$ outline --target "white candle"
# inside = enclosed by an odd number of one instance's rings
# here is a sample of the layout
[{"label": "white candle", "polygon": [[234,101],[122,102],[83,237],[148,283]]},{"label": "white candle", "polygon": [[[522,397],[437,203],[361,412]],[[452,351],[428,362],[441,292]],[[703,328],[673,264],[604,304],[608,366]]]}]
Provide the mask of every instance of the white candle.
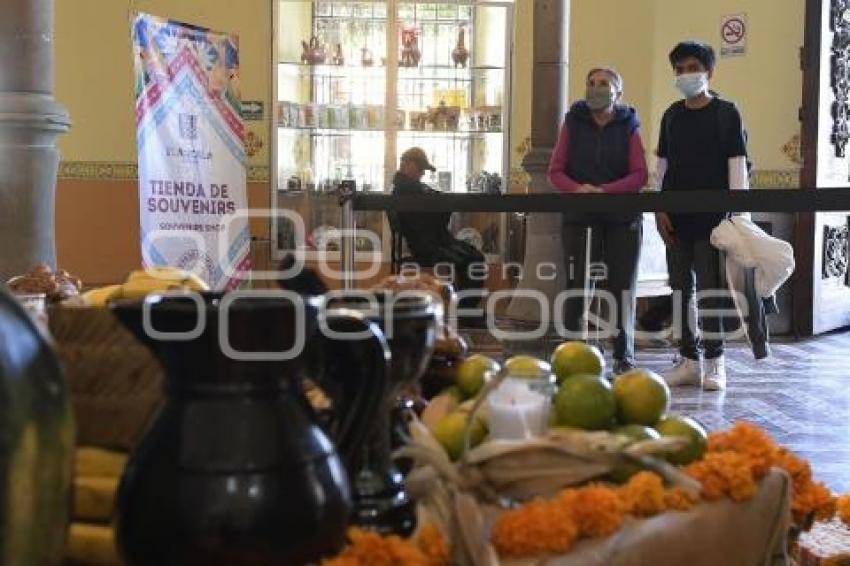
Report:
[{"label": "white candle", "polygon": [[531,390],[527,380],[508,378],[488,396],[488,426],[491,439],[520,440],[544,434],[548,424],[549,398],[542,394]]}]

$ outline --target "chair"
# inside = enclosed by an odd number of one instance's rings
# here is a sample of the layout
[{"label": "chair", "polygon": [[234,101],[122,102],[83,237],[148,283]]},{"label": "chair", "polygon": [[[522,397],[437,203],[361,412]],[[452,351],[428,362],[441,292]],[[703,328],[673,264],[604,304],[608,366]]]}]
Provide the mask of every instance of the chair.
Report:
[{"label": "chair", "polygon": [[400,273],[402,264],[410,263],[415,261],[413,257],[404,255],[405,244],[403,235],[401,231],[399,220],[396,211],[386,211],[391,234],[391,251],[390,266],[391,272],[393,275]]}]

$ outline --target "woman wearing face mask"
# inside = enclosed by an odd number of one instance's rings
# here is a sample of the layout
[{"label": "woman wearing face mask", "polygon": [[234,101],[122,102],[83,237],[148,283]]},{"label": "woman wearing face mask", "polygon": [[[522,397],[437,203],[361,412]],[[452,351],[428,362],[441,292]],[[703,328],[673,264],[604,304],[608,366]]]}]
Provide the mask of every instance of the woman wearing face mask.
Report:
[{"label": "woman wearing face mask", "polygon": [[[548,168],[548,181],[558,190],[565,193],[616,193],[637,192],[647,183],[647,168],[636,110],[622,103],[623,81],[618,72],[610,68],[595,68],[587,74],[585,99],[574,103],[566,116]],[[614,375],[620,374],[634,367],[635,289],[642,233],[642,214],[564,214],[562,230],[568,290],[585,289],[586,276],[594,282],[602,281],[617,303],[617,332],[614,338]],[[586,302],[579,296],[566,300],[564,314],[566,328],[574,333],[578,331]],[[588,226],[592,229],[593,249],[601,251],[601,257],[592,257],[592,273],[585,273],[588,262],[586,256]]]}]

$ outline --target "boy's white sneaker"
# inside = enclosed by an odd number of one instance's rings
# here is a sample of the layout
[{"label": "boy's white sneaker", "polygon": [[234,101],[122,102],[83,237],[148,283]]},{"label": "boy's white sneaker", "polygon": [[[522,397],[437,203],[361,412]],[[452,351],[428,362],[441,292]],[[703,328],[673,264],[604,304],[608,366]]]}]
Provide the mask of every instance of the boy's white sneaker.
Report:
[{"label": "boy's white sneaker", "polygon": [[703,388],[707,391],[719,391],[726,388],[726,382],[725,357],[722,355],[716,358],[704,360],[705,370],[703,382]]},{"label": "boy's white sneaker", "polygon": [[700,361],[691,359],[686,357],[679,357],[673,368],[662,375],[668,385],[674,387],[678,386],[693,385],[700,386],[702,379],[702,370]]}]

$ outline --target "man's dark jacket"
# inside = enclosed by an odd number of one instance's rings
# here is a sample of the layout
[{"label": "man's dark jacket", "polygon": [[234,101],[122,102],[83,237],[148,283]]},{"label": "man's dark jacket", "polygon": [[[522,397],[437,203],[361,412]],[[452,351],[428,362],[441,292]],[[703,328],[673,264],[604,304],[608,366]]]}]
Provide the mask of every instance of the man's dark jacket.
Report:
[{"label": "man's dark jacket", "polygon": [[[455,239],[447,228],[451,216],[451,212],[396,212],[399,227],[414,257],[421,258],[430,258],[438,246],[455,243]],[[415,195],[424,196],[434,191],[422,183],[397,172],[393,179],[393,194],[405,196]]]}]

